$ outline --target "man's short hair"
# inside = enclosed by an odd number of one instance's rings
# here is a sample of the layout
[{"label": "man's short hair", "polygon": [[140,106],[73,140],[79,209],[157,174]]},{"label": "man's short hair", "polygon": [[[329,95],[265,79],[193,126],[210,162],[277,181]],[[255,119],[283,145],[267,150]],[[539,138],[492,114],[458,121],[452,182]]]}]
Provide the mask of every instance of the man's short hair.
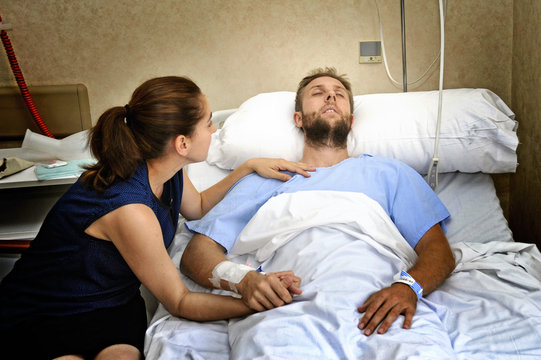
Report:
[{"label": "man's short hair", "polygon": [[339,75],[334,67],[326,67],[324,68],[318,68],[313,70],[305,77],[300,81],[298,87],[295,100],[295,111],[298,112],[298,111],[302,112],[302,98],[304,90],[309,83],[318,78],[323,77],[331,77],[341,82],[344,87],[347,91],[349,99],[350,105],[350,112],[353,113],[353,97],[351,89],[351,85],[344,74]]}]

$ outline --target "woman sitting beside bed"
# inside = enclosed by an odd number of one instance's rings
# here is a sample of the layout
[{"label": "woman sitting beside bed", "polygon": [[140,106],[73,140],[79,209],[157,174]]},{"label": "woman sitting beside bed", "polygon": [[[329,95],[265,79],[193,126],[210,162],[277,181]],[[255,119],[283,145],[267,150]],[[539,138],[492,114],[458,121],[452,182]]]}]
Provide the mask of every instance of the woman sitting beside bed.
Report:
[{"label": "woman sitting beside bed", "polygon": [[[215,128],[207,99],[195,83],[183,77],[163,77],[149,80],[136,89],[128,106],[110,108],[100,118],[91,132],[90,147],[98,162],[86,170],[75,184],[61,197],[48,214],[35,240],[0,285],[0,338],[4,342],[1,348],[5,358],[54,358],[68,356],[75,358],[141,358],[147,321],[144,302],[138,290],[142,282],[173,315],[199,321],[206,321],[240,316],[251,312],[241,300],[226,296],[190,292],[183,283],[166,250],[175,235],[180,212],[186,219],[199,219],[220,200],[232,185],[242,177],[254,171],[263,176],[286,180],[291,177],[279,170],[286,170],[309,176],[306,170],[315,170],[305,165],[278,159],[252,159],[240,166],[221,182],[201,193],[196,190],[183,170],[184,165],[205,160]],[[290,270],[269,275],[278,286],[297,294],[300,280]],[[278,306],[292,301],[291,294],[286,290],[274,305]]]}]

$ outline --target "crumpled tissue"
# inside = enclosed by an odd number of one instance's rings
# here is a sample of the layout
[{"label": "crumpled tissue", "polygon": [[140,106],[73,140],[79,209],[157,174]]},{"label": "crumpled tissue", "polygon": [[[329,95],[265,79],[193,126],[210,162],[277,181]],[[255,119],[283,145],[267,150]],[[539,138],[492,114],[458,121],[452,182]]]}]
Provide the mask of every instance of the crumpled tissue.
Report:
[{"label": "crumpled tissue", "polygon": [[56,139],[35,133],[27,129],[21,147],[47,153],[54,156],[54,158],[66,161],[92,158],[88,144],[88,129],[68,136],[62,139]]}]

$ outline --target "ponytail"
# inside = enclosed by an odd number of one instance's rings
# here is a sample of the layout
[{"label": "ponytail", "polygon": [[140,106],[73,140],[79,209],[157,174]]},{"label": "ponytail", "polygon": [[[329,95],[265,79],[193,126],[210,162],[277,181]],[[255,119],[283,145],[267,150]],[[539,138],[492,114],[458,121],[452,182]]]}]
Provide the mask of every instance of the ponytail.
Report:
[{"label": "ponytail", "polygon": [[163,154],[167,144],[172,137],[182,134],[188,136],[193,133],[195,126],[202,116],[202,94],[198,86],[187,78],[170,76],[152,79],[144,83],[135,90],[128,105],[114,107],[104,112],[90,132],[90,148],[92,153],[97,160],[97,164],[87,167],[81,178],[83,183],[99,192],[103,192],[116,181],[129,179],[135,172],[138,166],[142,161],[156,158]]},{"label": "ponytail", "polygon": [[90,131],[90,149],[93,155],[98,161],[95,165],[88,167],[82,178],[83,182],[102,193],[109,186],[118,179],[126,180],[134,174],[139,163],[142,159],[136,144],[126,121],[126,111],[124,107],[115,107],[108,110],[101,115],[96,125]]}]

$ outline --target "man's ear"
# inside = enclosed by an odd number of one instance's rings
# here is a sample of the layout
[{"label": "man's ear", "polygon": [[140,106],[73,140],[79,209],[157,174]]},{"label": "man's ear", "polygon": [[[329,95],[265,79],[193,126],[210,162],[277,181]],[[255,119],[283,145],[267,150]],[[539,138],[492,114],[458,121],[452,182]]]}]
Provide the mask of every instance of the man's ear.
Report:
[{"label": "man's ear", "polygon": [[294,116],[294,121],[297,127],[302,129],[302,112],[298,111],[300,112],[295,112],[293,118]]},{"label": "man's ear", "polygon": [[191,145],[191,142],[189,138],[184,135],[178,135],[173,139],[173,143],[175,150],[179,155],[183,156],[187,156],[189,150]]}]

